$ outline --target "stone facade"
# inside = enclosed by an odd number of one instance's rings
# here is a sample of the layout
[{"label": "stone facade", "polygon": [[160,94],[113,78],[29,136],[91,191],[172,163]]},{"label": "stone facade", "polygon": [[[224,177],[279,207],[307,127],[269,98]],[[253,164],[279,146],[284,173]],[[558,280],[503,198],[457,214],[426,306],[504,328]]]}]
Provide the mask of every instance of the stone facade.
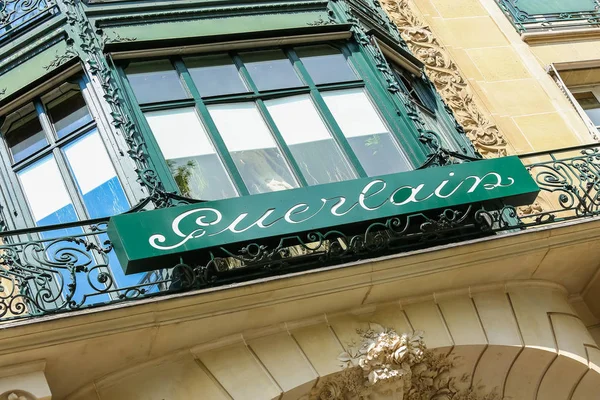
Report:
[{"label": "stone facade", "polygon": [[[600,249],[600,221],[591,218],[527,231],[514,230],[491,237],[299,273],[285,277],[156,298],[29,321],[4,323],[0,340],[0,400],[264,400],[591,400],[600,394]],[[597,72],[591,61],[600,60],[600,35],[587,32],[518,34],[494,0],[381,0],[382,10],[386,12],[477,150],[488,158],[586,145],[597,140],[570,101],[547,72],[550,64],[574,65],[570,80],[585,85]],[[561,200],[548,195],[519,211],[524,214],[539,213]],[[532,160],[547,159],[547,155],[534,154]],[[315,26],[330,24],[321,18]],[[115,84],[107,74],[105,85]],[[68,15],[74,25],[77,15]]]},{"label": "stone facade", "polygon": [[469,288],[459,292],[441,292],[419,298],[408,298],[303,320],[286,319],[285,323],[243,332],[192,347],[184,351],[105,376],[82,388],[68,400],[106,400],[181,398],[232,399],[349,400],[490,400],[538,398],[550,400],[571,398],[578,400],[591,399],[600,389],[600,351],[566,297],[566,290],[557,285],[531,281]]}]

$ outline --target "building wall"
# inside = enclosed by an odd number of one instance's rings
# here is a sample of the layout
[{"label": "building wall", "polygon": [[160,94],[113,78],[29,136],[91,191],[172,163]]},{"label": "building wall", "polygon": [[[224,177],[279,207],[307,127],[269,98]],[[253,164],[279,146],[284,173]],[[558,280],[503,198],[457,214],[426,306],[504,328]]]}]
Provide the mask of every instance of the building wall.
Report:
[{"label": "building wall", "polygon": [[[600,389],[600,351],[569,303],[564,289],[557,285],[538,282],[514,282],[503,285],[490,285],[412,298],[299,320],[290,319],[285,323],[242,332],[215,340],[124,370],[114,372],[85,386],[67,399],[72,400],[123,400],[127,399],[174,400],[196,398],[225,400],[288,399],[351,399],[362,390],[374,390],[374,399],[393,399],[383,388],[393,386],[384,379],[373,385],[366,382],[369,366],[364,366],[356,376],[350,375],[343,362],[346,356],[356,354],[362,344],[374,342],[368,338],[370,330],[381,333],[383,327],[413,338],[421,330],[428,358],[411,364],[412,388],[419,387],[424,400],[451,391],[479,400],[492,398],[553,400],[570,398],[576,400],[591,399]],[[394,334],[388,330],[375,339],[384,354],[394,347],[385,341]],[[329,391],[346,393],[347,397],[331,396]]]},{"label": "building wall", "polygon": [[[278,298],[269,282],[256,283],[263,297],[253,305],[248,291],[235,303],[222,296],[218,308],[183,318],[181,308],[169,309],[168,300],[151,305],[155,309],[119,331],[114,314],[90,313],[87,321],[67,332],[57,328],[39,333],[39,343],[19,351],[25,339],[13,332],[2,340],[8,354],[3,363],[39,357],[53,360],[45,371],[57,399],[82,400],[275,399],[330,400],[351,399],[365,391],[373,391],[373,399],[401,399],[407,385],[418,385],[424,398],[444,399],[454,392],[474,400],[507,399],[591,399],[600,392],[599,305],[590,281],[600,283],[591,234],[572,229],[567,238],[541,231],[536,234],[551,237],[557,247],[518,237],[511,239],[519,249],[511,251],[506,244],[476,259],[477,248],[471,243],[452,250],[454,257],[463,251],[467,268],[453,271],[450,256],[426,260],[413,254],[409,265],[395,265],[397,279],[385,268],[372,261],[352,271],[365,274],[370,286],[353,280],[331,292],[331,298],[310,293],[307,288],[284,287],[285,299]],[[547,41],[541,38],[523,40],[492,0],[395,0],[384,2],[384,7],[396,21],[400,8],[411,7],[415,30],[430,26],[433,36],[419,42],[417,55],[428,67],[434,82],[481,153],[491,157],[563,148],[593,142],[588,128],[545,69],[549,63],[577,61],[598,57],[595,40]],[[381,387],[368,380],[374,368],[356,362],[365,359],[360,346],[376,343],[391,357],[396,333],[405,334],[412,347],[427,354],[396,360],[391,372],[407,375],[393,380],[388,370],[378,371]],[[25,398],[49,398],[30,389],[40,380],[41,370],[16,375],[0,371],[0,400],[29,391]],[[206,293],[187,299],[196,306],[208,298]],[[121,316],[133,317],[136,311],[120,309]],[[320,274],[325,286],[336,280]],[[403,24],[402,34],[410,38],[413,33]],[[158,314],[170,321],[160,327]],[[559,247],[569,240],[571,250]],[[72,345],[70,354],[60,344]],[[80,366],[82,359],[95,361]],[[51,334],[65,338],[49,340]],[[73,381],[80,389],[72,393]],[[330,307],[319,314],[318,307]]]},{"label": "building wall", "polygon": [[[384,9],[401,28],[404,39],[413,44],[413,50],[427,49],[421,58],[433,74],[445,74],[455,68],[460,82],[464,80],[465,88],[458,88],[459,94],[473,96],[472,104],[465,102],[454,108],[455,114],[460,115],[461,111],[476,108],[481,115],[480,125],[487,129],[492,125],[504,140],[503,145],[497,147],[506,149],[506,154],[522,154],[558,149],[592,143],[596,141],[585,122],[548,72],[549,65],[556,63],[580,63],[600,58],[600,35],[585,31],[518,33],[495,0],[383,0]],[[599,329],[600,319],[590,309],[592,295],[587,291],[586,299],[577,298],[572,301],[578,304],[578,313],[585,315],[586,325],[594,335]],[[539,211],[560,208],[557,195],[542,193],[533,207],[523,212]],[[598,69],[571,72],[574,79],[595,82],[600,74]],[[543,156],[526,159],[534,162],[548,159]],[[423,32],[430,38],[424,40],[416,34]],[[452,97],[446,96],[447,103],[452,103]]]},{"label": "building wall", "polygon": [[[544,69],[552,62],[581,60],[597,58],[600,41],[579,40],[573,37],[567,43],[546,43],[531,45],[525,42],[493,0],[418,0],[408,4],[422,21],[429,26],[437,39],[449,53],[475,94],[475,101],[493,123],[495,123],[508,142],[508,152],[517,154],[568,147],[593,142],[587,128],[571,104]],[[395,3],[402,5],[406,1],[400,0]]]}]

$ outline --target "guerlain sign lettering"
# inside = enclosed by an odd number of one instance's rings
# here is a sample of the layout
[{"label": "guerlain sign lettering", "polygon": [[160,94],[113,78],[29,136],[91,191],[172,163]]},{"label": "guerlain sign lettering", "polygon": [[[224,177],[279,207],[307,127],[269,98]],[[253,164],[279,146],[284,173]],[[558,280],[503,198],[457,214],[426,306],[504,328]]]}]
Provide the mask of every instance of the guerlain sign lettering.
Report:
[{"label": "guerlain sign lettering", "polygon": [[[425,189],[425,182],[415,187],[408,185],[397,188],[392,188],[391,194],[386,181],[382,179],[374,179],[368,182],[352,202],[344,196],[337,196],[329,198],[320,198],[316,203],[311,205],[301,202],[282,209],[268,208],[257,220],[248,220],[248,213],[231,216],[230,221],[224,220],[222,214],[218,209],[210,207],[203,207],[183,212],[174,219],[171,225],[171,232],[154,234],[149,237],[149,244],[154,248],[160,250],[172,250],[180,247],[190,240],[201,240],[205,235],[212,237],[220,235],[227,231],[237,234],[245,232],[255,227],[261,229],[268,229],[273,227],[277,224],[301,224],[313,218],[341,217],[353,211],[354,207],[359,207],[368,213],[375,212],[388,203],[400,208],[409,203],[422,203],[434,196],[441,199],[448,198],[462,188],[467,193],[473,193],[480,185],[486,190],[493,190],[499,187],[508,187],[514,184],[514,179],[510,177],[502,177],[499,173],[491,172],[481,177],[472,175],[463,179],[451,189],[445,190],[449,180],[444,180],[433,190],[427,195],[420,195],[421,191]],[[184,221],[192,218],[196,229],[186,233],[182,228]],[[170,244],[167,238],[181,241]],[[402,210],[398,209],[398,214],[402,214]],[[467,181],[473,183],[464,185]],[[456,175],[451,172],[450,177]]]},{"label": "guerlain sign lettering", "polygon": [[502,158],[376,177],[238,198],[208,202],[192,205],[112,217],[109,226],[109,234],[119,258],[127,274],[154,268],[166,267],[167,257],[227,244],[278,236],[428,210],[503,198],[512,199],[511,205],[519,205],[532,202],[539,189],[517,157]]}]

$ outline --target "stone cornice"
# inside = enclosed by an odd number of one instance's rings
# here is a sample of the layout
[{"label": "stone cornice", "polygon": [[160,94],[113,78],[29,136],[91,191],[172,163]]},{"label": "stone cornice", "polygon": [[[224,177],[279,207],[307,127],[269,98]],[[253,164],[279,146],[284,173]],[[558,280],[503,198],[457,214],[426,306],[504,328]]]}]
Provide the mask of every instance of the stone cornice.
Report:
[{"label": "stone cornice", "polygon": [[43,360],[40,360],[16,365],[12,365],[7,367],[0,367],[0,378],[3,378],[17,375],[26,374],[34,372],[43,372],[46,367],[46,362]]},{"label": "stone cornice", "polygon": [[539,45],[577,41],[596,40],[600,39],[600,28],[590,28],[586,29],[575,29],[551,31],[547,31],[524,33],[520,35],[523,41],[531,45]]},{"label": "stone cornice", "polygon": [[432,31],[416,14],[409,5],[407,0],[381,0],[381,4],[398,28],[402,37],[416,57],[425,64],[425,71],[445,102],[453,112],[457,120],[464,129],[467,135],[479,152],[486,158],[507,156],[508,152],[508,146],[504,137],[488,115],[482,111],[473,99],[473,94],[467,82],[452,59],[448,51],[442,47]]}]

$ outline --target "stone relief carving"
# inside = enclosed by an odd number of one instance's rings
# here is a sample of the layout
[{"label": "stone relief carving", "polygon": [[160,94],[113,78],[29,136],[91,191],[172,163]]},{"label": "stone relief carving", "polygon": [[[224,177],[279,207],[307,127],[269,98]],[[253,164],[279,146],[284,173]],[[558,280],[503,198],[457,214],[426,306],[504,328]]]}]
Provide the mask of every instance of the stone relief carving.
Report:
[{"label": "stone relief carving", "polygon": [[466,375],[456,378],[452,373],[456,366],[459,357],[434,352],[427,349],[423,340],[423,332],[398,334],[393,329],[386,329],[376,324],[371,324],[371,328],[365,331],[357,330],[362,342],[357,346],[349,346],[349,350],[340,354],[339,359],[344,367],[343,371],[320,381],[308,394],[299,400],[459,400],[501,400],[495,389],[482,396],[476,392],[484,391],[484,387],[464,389],[457,388],[457,379],[461,381],[470,381],[470,376]]},{"label": "stone relief carving", "polygon": [[543,200],[538,198],[533,204],[519,207],[518,206],[517,210],[519,217],[521,217],[541,213],[545,210],[541,203]]},{"label": "stone relief carving", "polygon": [[8,395],[8,400],[29,400],[24,396],[20,396],[15,393],[12,393]]},{"label": "stone relief carving", "polygon": [[422,22],[412,10],[407,0],[380,0],[383,7],[398,28],[402,37],[416,57],[425,64],[425,71],[446,103],[451,109],[469,138],[480,153],[487,158],[507,156],[507,142],[497,127],[487,118],[474,101],[472,93],[466,81],[451,58],[447,50],[441,46],[429,27]]},{"label": "stone relief carving", "polygon": [[35,400],[34,396],[30,394],[20,390],[16,390],[11,392],[10,391],[7,395],[6,392],[4,395],[0,396],[0,400]]}]

